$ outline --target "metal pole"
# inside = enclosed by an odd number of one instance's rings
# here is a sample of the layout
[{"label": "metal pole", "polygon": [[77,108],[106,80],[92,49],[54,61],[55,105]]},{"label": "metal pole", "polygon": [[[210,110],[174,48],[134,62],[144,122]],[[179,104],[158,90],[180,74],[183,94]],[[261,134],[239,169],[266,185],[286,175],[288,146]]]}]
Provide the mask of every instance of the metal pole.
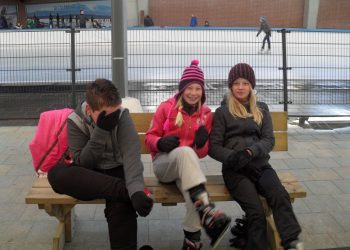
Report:
[{"label": "metal pole", "polygon": [[283,88],[284,98],[283,102],[284,106],[284,111],[288,112],[288,90],[287,83],[288,85],[287,74],[287,70],[289,70],[292,68],[288,67],[287,66],[287,62],[286,43],[286,33],[290,33],[291,32],[284,29],[280,30],[282,31],[277,31],[282,33],[282,47],[283,63],[283,67],[278,69],[283,70]]},{"label": "metal pole", "polygon": [[111,0],[112,12],[112,81],[116,86],[120,92],[121,96],[124,97],[128,96],[127,81],[128,80],[127,75],[127,34],[126,13],[126,8],[127,0]]},{"label": "metal pole", "polygon": [[66,31],[66,33],[70,33],[71,37],[71,68],[66,70],[71,72],[71,82],[72,80],[71,89],[71,95],[72,93],[71,102],[71,107],[74,108],[76,107],[76,71],[80,71],[80,69],[76,69],[75,60],[75,33],[79,33],[79,31],[77,31],[73,28],[69,29],[71,30]]}]

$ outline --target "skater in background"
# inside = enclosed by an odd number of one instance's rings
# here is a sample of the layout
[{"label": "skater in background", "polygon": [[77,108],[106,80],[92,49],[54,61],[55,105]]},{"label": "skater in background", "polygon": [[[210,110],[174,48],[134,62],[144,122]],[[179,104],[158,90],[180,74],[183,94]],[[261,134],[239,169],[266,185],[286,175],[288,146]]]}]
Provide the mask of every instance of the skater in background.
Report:
[{"label": "skater in background", "polygon": [[152,19],[148,14],[144,19],[144,26],[147,27],[154,26],[154,23]]},{"label": "skater in background", "polygon": [[271,35],[271,29],[267,21],[267,18],[265,16],[261,16],[260,19],[260,28],[256,36],[257,38],[261,32],[264,31],[265,35],[262,44],[261,51],[262,53],[264,51],[266,40],[268,44],[268,49],[267,51],[269,54],[271,47],[270,39]]},{"label": "skater in background", "polygon": [[197,17],[193,14],[192,13],[190,23],[190,27],[197,27],[198,25]]}]

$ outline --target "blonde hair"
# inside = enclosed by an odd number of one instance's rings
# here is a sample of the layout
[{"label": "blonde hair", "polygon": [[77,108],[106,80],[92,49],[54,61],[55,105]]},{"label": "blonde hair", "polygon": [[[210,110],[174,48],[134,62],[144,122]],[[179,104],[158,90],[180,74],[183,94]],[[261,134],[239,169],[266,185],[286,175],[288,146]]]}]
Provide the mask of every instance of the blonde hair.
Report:
[{"label": "blonde hair", "polygon": [[[183,116],[181,110],[182,112],[183,106],[183,96],[181,95],[178,99],[175,107],[178,108],[178,112],[175,120],[175,124],[177,127],[181,127],[183,125],[184,121]],[[201,106],[201,101],[199,101],[197,109],[197,111],[200,110]]]},{"label": "blonde hair", "polygon": [[229,93],[227,95],[227,103],[229,111],[234,117],[244,118],[253,117],[253,119],[259,126],[263,123],[262,122],[263,115],[260,109],[257,105],[257,102],[255,93],[254,93],[252,88],[250,89],[249,100],[249,106],[250,112],[248,112],[248,111],[242,103],[238,101],[236,97],[235,97],[230,89]]}]

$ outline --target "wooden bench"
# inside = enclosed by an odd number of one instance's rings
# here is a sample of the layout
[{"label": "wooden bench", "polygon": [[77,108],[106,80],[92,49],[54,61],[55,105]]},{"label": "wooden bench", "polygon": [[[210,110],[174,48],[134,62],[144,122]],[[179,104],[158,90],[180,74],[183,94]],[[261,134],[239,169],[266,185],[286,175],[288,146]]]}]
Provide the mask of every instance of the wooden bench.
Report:
[{"label": "wooden bench", "polygon": [[[34,182],[30,191],[25,198],[26,204],[37,204],[40,209],[44,209],[49,215],[57,218],[59,222],[54,235],[52,250],[63,249],[65,242],[71,242],[72,238],[72,229],[74,221],[73,209],[76,204],[103,204],[106,200],[81,201],[66,195],[61,195],[54,192],[48,182],[46,177],[40,177]],[[145,177],[145,185],[151,190],[153,197],[155,203],[160,203],[166,206],[171,205],[175,205],[180,202],[184,202],[182,195],[174,184],[162,184],[154,177]],[[287,112],[271,112],[276,140],[274,151],[288,151],[287,119]],[[208,181],[206,186],[212,201],[233,201],[225,186],[221,175],[212,175],[207,177]],[[279,174],[280,180],[288,192],[292,202],[297,198],[301,198],[306,197],[306,193],[302,186],[292,174],[288,173]],[[150,154],[144,143],[144,137],[154,113],[132,113],[132,118],[138,131],[143,154]],[[271,249],[276,250],[282,249],[280,245],[280,239],[274,223],[271,211],[267,205],[266,200],[262,197],[262,202],[264,206],[266,213],[268,225],[268,236]]]}]

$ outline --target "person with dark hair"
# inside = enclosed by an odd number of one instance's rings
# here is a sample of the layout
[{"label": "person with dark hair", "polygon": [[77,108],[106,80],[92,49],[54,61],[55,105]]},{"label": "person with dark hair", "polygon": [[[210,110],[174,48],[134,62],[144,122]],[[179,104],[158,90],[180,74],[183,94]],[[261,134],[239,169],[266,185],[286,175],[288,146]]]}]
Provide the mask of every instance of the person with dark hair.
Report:
[{"label": "person with dark hair", "polygon": [[266,40],[268,44],[268,48],[267,52],[269,53],[271,49],[270,36],[271,38],[271,30],[270,26],[267,21],[267,18],[265,16],[261,16],[263,17],[260,17],[260,28],[256,36],[257,38],[261,32],[264,31],[265,35],[263,39],[262,44],[261,50],[262,52],[264,51]]},{"label": "person with dark hair", "polygon": [[210,27],[210,25],[208,20],[205,20],[204,27]]},{"label": "person with dark hair", "polygon": [[52,29],[53,27],[53,17],[51,13],[50,12],[49,19],[49,28]]},{"label": "person with dark hair", "polygon": [[[118,90],[111,81],[104,79],[98,79],[87,86],[86,99],[67,119],[69,153],[72,157],[72,163],[68,165],[62,162],[53,167],[48,174],[48,180],[55,192],[68,195],[80,200],[106,199],[105,215],[108,224],[110,245],[112,249],[130,249],[135,250],[137,246],[137,214],[145,218],[150,212],[153,205],[153,200],[147,196],[144,190],[143,167],[141,159],[139,138],[128,110],[122,107],[122,101]],[[78,121],[81,126],[77,125]]]},{"label": "person with dark hair", "polygon": [[3,29],[8,29],[9,27],[6,17],[6,7],[4,7],[1,9],[0,16],[0,28]]},{"label": "person with dark hair", "polygon": [[80,28],[86,28],[86,25],[87,19],[84,13],[84,10],[80,10],[80,14],[79,19]]},{"label": "person with dark hair", "polygon": [[60,17],[58,13],[56,15],[56,20],[57,28],[60,28]]},{"label": "person with dark hair", "polygon": [[257,101],[254,90],[256,83],[254,71],[250,65],[244,63],[240,63],[231,68],[228,78],[228,93],[221,106],[215,111],[209,145],[209,155],[222,163],[222,172],[225,184],[231,194],[245,212],[247,220],[248,239],[244,249],[251,250],[267,250],[267,229],[265,213],[259,195],[263,196],[272,210],[277,229],[281,238],[281,243],[285,250],[304,250],[303,242],[298,238],[301,232],[301,228],[293,211],[288,193],[281,183],[275,171],[269,163],[269,154],[273,149],[275,142],[271,118],[268,107],[265,103]]},{"label": "person with dark hair", "polygon": [[151,152],[155,176],[162,182],[166,183],[175,182],[184,197],[186,205],[186,214],[183,226],[185,238],[183,244],[183,249],[201,249],[201,228],[203,227],[211,240],[211,245],[214,249],[218,244],[229,227],[231,219],[219,210],[216,210],[214,203],[210,202],[209,195],[205,188],[206,178],[201,169],[199,159],[207,156],[208,146],[208,139],[211,128],[212,118],[212,114],[210,108],[204,104],[206,99],[204,85],[204,75],[202,71],[198,66],[199,60],[193,60],[190,66],[185,69],[179,83],[178,90],[175,96],[160,104],[155,113],[149,129],[146,133],[145,142]]},{"label": "person with dark hair", "polygon": [[154,24],[152,19],[148,14],[144,19],[144,26],[147,27],[154,26]]}]

